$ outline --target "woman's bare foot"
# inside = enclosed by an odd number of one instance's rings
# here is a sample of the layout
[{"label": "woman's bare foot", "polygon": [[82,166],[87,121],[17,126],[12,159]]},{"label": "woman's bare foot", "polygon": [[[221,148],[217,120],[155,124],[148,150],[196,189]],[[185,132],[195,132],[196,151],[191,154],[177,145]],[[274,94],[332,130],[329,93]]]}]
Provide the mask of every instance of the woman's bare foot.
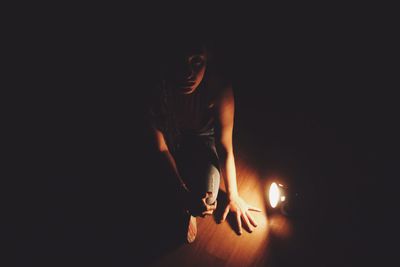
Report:
[{"label": "woman's bare foot", "polygon": [[190,216],[188,224],[187,238],[187,242],[190,243],[194,242],[195,239],[197,234],[197,224],[196,217],[195,217],[191,215]]}]

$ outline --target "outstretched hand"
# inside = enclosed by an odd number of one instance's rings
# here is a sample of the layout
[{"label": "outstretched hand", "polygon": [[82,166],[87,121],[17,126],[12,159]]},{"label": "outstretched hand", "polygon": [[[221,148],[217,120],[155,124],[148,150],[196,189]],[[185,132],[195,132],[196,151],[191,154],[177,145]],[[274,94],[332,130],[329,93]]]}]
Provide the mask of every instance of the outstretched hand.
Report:
[{"label": "outstretched hand", "polygon": [[256,211],[260,212],[262,211],[258,208],[251,206],[244,201],[240,196],[236,196],[229,199],[221,220],[221,222],[225,221],[226,218],[229,212],[230,211],[234,213],[235,213],[236,220],[239,234],[242,234],[242,220],[246,227],[251,233],[256,226],[257,228],[257,224],[253,217],[250,213],[249,211]]}]

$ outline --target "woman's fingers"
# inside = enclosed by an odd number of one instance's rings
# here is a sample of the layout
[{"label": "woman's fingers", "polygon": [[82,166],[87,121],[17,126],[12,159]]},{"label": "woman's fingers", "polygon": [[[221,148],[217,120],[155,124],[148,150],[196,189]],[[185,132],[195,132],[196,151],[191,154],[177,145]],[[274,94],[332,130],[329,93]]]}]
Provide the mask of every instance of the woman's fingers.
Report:
[{"label": "woman's fingers", "polygon": [[229,206],[227,206],[224,212],[222,217],[221,222],[224,221],[225,221],[226,218],[229,212]]},{"label": "woman's fingers", "polygon": [[216,210],[217,206],[217,202],[215,201],[213,204],[209,205],[207,203],[208,208],[211,210]]},{"label": "woman's fingers", "polygon": [[217,207],[217,201],[216,201],[212,204],[211,205],[206,202],[207,197],[213,196],[211,192],[207,192],[206,195],[206,197],[202,198],[202,202],[204,207],[205,207],[207,211],[211,210],[215,210]]},{"label": "woman's fingers", "polygon": [[257,227],[257,223],[256,222],[249,212],[246,212],[247,217],[252,225],[255,227]]},{"label": "woman's fingers", "polygon": [[241,217],[239,212],[237,212],[236,215],[237,222],[238,228],[238,232],[240,236],[242,233],[242,228]]},{"label": "woman's fingers", "polygon": [[248,210],[254,211],[261,212],[262,210],[256,207],[248,205]]},{"label": "woman's fingers", "polygon": [[203,217],[207,215],[212,215],[213,214],[213,210],[209,210],[211,211],[204,211],[202,214]]},{"label": "woman's fingers", "polygon": [[206,203],[203,201],[203,208],[204,206],[206,211],[215,210],[216,208],[216,201],[214,204],[210,205]]},{"label": "woman's fingers", "polygon": [[248,218],[246,214],[244,213],[242,213],[241,217],[243,220],[246,227],[249,231],[250,232],[254,231],[253,230]]},{"label": "woman's fingers", "polygon": [[209,205],[205,205],[205,210],[207,211],[214,210],[213,206]]}]

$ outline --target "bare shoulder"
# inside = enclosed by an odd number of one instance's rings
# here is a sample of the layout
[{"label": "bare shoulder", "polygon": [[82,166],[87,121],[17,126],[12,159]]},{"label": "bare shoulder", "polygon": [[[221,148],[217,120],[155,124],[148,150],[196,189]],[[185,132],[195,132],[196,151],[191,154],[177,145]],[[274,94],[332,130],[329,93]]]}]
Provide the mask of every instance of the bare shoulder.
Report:
[{"label": "bare shoulder", "polygon": [[[216,92],[217,94],[215,100],[215,106],[214,113],[216,117],[217,129],[219,129],[221,134],[219,138],[225,139],[229,136],[233,129],[234,113],[235,106],[234,102],[234,98],[232,86],[229,82],[221,82]],[[231,141],[226,141],[227,145]]]},{"label": "bare shoulder", "polygon": [[233,101],[233,91],[231,83],[226,79],[224,79],[220,77],[214,76],[209,81],[211,97],[213,104],[218,105],[220,105],[224,103]]},{"label": "bare shoulder", "polygon": [[234,111],[235,107],[233,89],[231,83],[224,81],[220,81],[219,87],[216,91],[215,106],[215,113],[219,123],[224,129],[230,129],[233,124]]},{"label": "bare shoulder", "polygon": [[234,103],[234,95],[232,86],[230,83],[226,83],[221,86],[217,93],[218,93],[216,97],[216,105],[221,107],[225,107],[228,105],[233,105]]}]

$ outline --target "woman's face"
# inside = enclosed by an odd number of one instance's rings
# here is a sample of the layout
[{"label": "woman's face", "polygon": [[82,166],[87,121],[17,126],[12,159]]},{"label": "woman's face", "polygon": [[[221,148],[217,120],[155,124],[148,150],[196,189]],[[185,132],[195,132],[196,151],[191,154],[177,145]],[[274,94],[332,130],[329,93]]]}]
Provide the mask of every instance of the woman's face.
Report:
[{"label": "woman's face", "polygon": [[184,55],[178,56],[172,60],[172,64],[167,69],[167,73],[169,82],[177,89],[179,93],[186,94],[191,94],[196,90],[203,79],[206,68],[207,59],[206,52],[203,50],[195,52],[189,53]]}]

